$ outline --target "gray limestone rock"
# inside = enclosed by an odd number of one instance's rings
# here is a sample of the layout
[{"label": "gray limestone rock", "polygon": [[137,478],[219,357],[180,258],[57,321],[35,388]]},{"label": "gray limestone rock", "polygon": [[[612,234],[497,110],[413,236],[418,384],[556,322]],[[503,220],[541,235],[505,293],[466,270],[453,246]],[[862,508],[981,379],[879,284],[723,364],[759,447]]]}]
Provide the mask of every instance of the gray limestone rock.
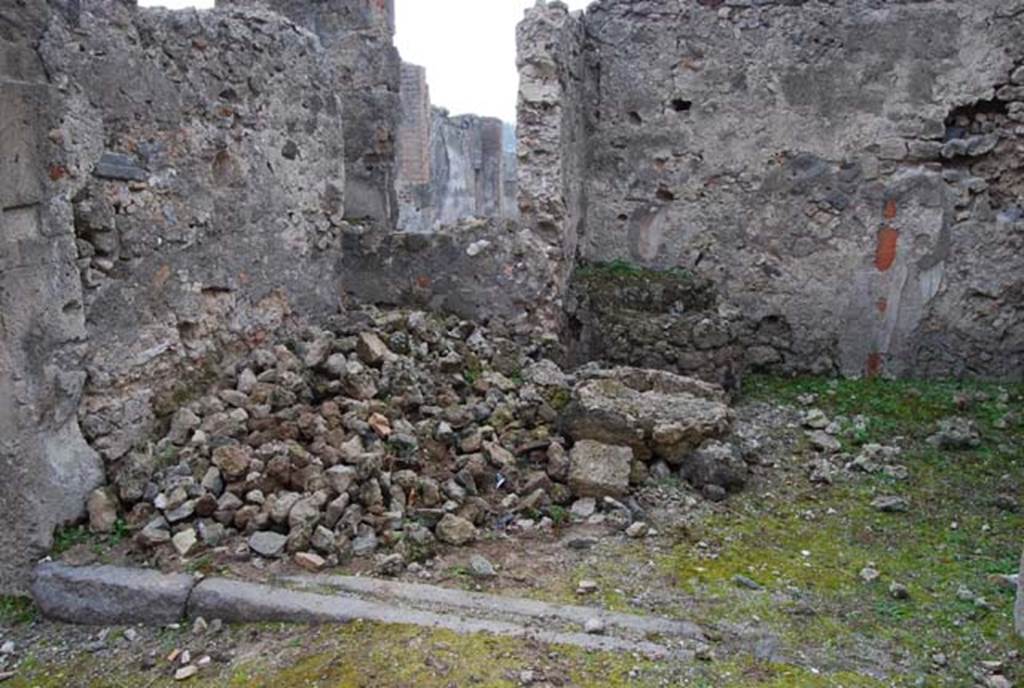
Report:
[{"label": "gray limestone rock", "polygon": [[879,511],[887,513],[904,513],[909,511],[910,507],[909,503],[904,497],[887,495],[878,497],[871,502],[872,507]]},{"label": "gray limestone rock", "polygon": [[729,492],[738,491],[745,486],[748,475],[748,467],[740,452],[734,445],[717,441],[709,441],[685,460],[681,468],[681,475],[699,489],[709,485],[715,485]]},{"label": "gray limestone rock", "polygon": [[110,533],[114,529],[118,516],[119,503],[113,489],[109,487],[95,489],[88,497],[87,506],[90,530],[95,533]]},{"label": "gray limestone rock", "polygon": [[981,443],[981,438],[976,424],[969,418],[955,416],[939,420],[937,431],[928,438],[928,442],[939,449],[954,450],[964,450],[978,447]]},{"label": "gray limestone rock", "polygon": [[723,401],[723,392],[719,387],[669,373],[631,368],[620,368],[597,373],[593,378],[580,381],[573,390],[572,400],[561,416],[560,423],[564,432],[577,441],[589,439],[608,444],[631,447],[639,460],[648,461],[653,457],[677,465],[706,440],[724,435],[731,426],[733,414]]},{"label": "gray limestone rock", "polygon": [[569,487],[576,496],[601,498],[607,496],[622,497],[628,492],[631,469],[634,453],[630,447],[610,445],[591,440],[580,440],[575,444],[570,453]]},{"label": "gray limestone rock", "polygon": [[267,531],[262,531],[253,534],[248,540],[248,544],[251,550],[264,557],[269,558],[280,558],[283,554],[288,540],[287,536],[275,532]]},{"label": "gray limestone rock", "polygon": [[461,517],[451,514],[445,514],[437,525],[435,530],[438,540],[447,544],[456,545],[464,545],[475,541],[477,537],[477,530],[471,521]]},{"label": "gray limestone rock", "polygon": [[139,166],[137,162],[132,156],[106,151],[102,155],[94,167],[93,174],[102,179],[144,182],[148,180],[148,174],[146,170]]},{"label": "gray limestone rock", "polygon": [[31,589],[33,598],[43,614],[50,619],[86,625],[168,624],[182,621],[185,615],[186,602],[195,582],[191,576],[179,574],[164,575],[158,572],[140,569],[126,569],[109,566],[97,566],[78,569],[58,563],[43,563],[35,569]]}]

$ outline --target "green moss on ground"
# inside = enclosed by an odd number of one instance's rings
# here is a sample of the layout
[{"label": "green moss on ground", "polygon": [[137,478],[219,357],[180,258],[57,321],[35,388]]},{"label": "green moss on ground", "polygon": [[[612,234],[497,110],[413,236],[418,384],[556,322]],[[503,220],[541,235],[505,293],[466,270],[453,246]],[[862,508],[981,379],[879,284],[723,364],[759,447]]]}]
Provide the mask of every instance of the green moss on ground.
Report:
[{"label": "green moss on ground", "polygon": [[[615,653],[588,653],[578,649],[541,645],[528,640],[481,635],[463,636],[447,631],[396,625],[356,622],[345,626],[314,631],[297,627],[294,641],[281,640],[276,651],[255,659],[243,659],[232,665],[207,668],[187,683],[193,686],[239,688],[359,688],[380,687],[445,688],[452,686],[520,687],[520,673],[542,663],[576,685],[614,687],[634,685],[629,673],[653,670],[653,662]],[[170,665],[148,672],[115,665],[87,654],[61,668],[23,665],[17,677],[7,684],[13,688],[75,686],[93,688],[162,687],[176,685]]]},{"label": "green moss on ground", "polygon": [[[753,396],[764,401],[795,401],[801,394],[818,394],[816,405],[830,414],[865,415],[868,432],[847,442],[886,441],[899,434],[909,439],[909,448],[899,461],[910,469],[909,481],[897,481],[881,475],[856,476],[830,487],[812,486],[802,475],[757,494],[742,495],[729,501],[729,509],[710,515],[661,563],[679,587],[694,596],[704,617],[740,622],[756,618],[777,630],[791,652],[815,646],[838,667],[865,647],[888,654],[900,674],[891,678],[899,686],[931,671],[931,655],[944,653],[950,665],[940,674],[947,685],[969,685],[980,660],[1004,658],[1024,647],[1012,634],[1013,591],[998,583],[993,575],[1014,573],[1017,569],[1024,530],[1024,514],[1000,504],[999,493],[1018,492],[1024,484],[1024,459],[1020,421],[999,422],[1021,409],[1021,387],[943,383],[760,379],[751,386]],[[954,414],[973,418],[982,432],[983,445],[971,451],[939,451],[924,441],[940,419]],[[912,509],[906,514],[882,514],[869,506],[873,498],[894,493],[908,498]],[[733,582],[736,575],[748,576],[767,588],[766,592],[741,591]],[[910,600],[895,600],[888,590],[892,581],[908,586]],[[868,564],[882,573],[881,579],[868,585],[858,575]],[[988,603],[980,606],[956,595],[962,585]],[[790,593],[779,603],[771,593]]]},{"label": "green moss on ground", "polygon": [[26,597],[16,596],[0,596],[0,627],[5,626],[15,626],[33,622],[37,617],[38,611],[31,599]]},{"label": "green moss on ground", "polygon": [[[801,395],[814,394],[817,398],[813,405],[831,415],[866,416],[869,422],[867,434],[851,438],[861,442],[877,441],[884,442],[899,434],[921,441],[935,429],[935,423],[942,418],[955,415],[971,416],[991,441],[1015,436],[1019,439],[1024,429],[1024,408],[1021,401],[1024,385],[1019,384],[1007,385],[961,381],[938,381],[869,379],[789,378],[758,376],[744,380],[744,393],[749,399],[796,406]],[[996,423],[1014,411],[1018,414],[1011,427],[1002,430],[995,427]]]}]

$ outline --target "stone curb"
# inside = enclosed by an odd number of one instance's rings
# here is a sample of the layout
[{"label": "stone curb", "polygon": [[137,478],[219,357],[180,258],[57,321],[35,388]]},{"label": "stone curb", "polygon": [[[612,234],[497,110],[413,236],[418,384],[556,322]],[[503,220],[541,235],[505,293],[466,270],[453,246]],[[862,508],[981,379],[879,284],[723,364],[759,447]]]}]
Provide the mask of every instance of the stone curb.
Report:
[{"label": "stone curb", "polygon": [[[307,590],[216,578],[197,580],[191,576],[109,566],[75,567],[49,562],[36,567],[31,594],[45,617],[82,625],[170,624],[200,617],[233,623],[284,622],[309,624],[350,622],[358,620],[444,629],[463,634],[483,633],[575,646],[588,650],[637,653],[652,657],[694,658],[684,641],[702,638],[698,628],[685,622],[610,613],[603,610],[550,604],[523,599],[467,593],[431,586],[329,576],[282,579],[284,583],[306,586]],[[582,633],[584,622],[597,617],[608,626],[609,635]],[[664,644],[644,639],[650,633],[669,636]],[[629,631],[630,638],[611,634],[615,630]]]},{"label": "stone curb", "polygon": [[167,624],[181,621],[184,617],[188,598],[196,582],[192,576],[180,574],[162,574],[156,571],[105,566],[73,567],[54,562],[47,562],[36,566],[30,592],[45,617],[71,623],[87,625]]},{"label": "stone curb", "polygon": [[634,652],[653,657],[677,656],[689,657],[690,653],[648,641],[633,641],[617,637],[561,632],[533,628],[510,622],[413,609],[350,597],[292,590],[266,585],[210,578],[197,585],[188,604],[189,617],[219,618],[230,623],[266,622],[321,623],[363,621],[446,629],[460,634],[487,633],[500,636],[527,638],[547,643],[573,645],[589,650]]},{"label": "stone curb", "polygon": [[330,588],[359,595],[370,596],[383,601],[404,601],[416,606],[428,606],[460,610],[465,612],[515,618],[519,622],[543,622],[549,624],[558,622],[581,628],[592,618],[599,618],[608,626],[643,636],[657,635],[702,641],[706,638],[700,627],[693,623],[652,616],[643,616],[613,612],[583,606],[555,604],[537,600],[466,591],[429,585],[384,580],[365,577],[326,575],[322,576],[291,576],[280,579],[285,583],[313,589]]}]

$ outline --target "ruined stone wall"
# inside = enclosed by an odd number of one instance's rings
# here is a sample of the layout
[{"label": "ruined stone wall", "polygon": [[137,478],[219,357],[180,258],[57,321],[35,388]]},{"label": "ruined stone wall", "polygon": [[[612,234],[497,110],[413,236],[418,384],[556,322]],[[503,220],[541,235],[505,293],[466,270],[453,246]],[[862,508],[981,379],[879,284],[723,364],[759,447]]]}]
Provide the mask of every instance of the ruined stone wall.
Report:
[{"label": "ruined stone wall", "polygon": [[400,203],[404,200],[401,197],[402,189],[430,183],[431,178],[431,153],[430,148],[432,117],[429,89],[426,78],[426,68],[403,62],[401,86],[401,118],[398,133],[398,171]]},{"label": "ruined stone wall", "polygon": [[[620,261],[640,268],[685,270],[711,282],[719,297],[704,318],[719,333],[707,346],[740,347],[748,365],[783,371],[1020,377],[1024,372],[1022,214],[1024,2],[995,0],[894,3],[880,1],[727,3],[692,0],[601,0],[576,22],[558,2],[533,10],[519,30],[524,91],[539,85],[536,108],[520,108],[521,204],[547,209],[532,215],[586,265]],[[558,188],[559,175],[577,159],[565,138],[585,136],[582,223],[571,219],[573,188]],[[585,66],[579,73],[580,89],[557,56],[578,53],[582,40]],[[668,347],[665,365],[672,367],[694,344]],[[565,125],[564,110],[584,106],[585,123]]]},{"label": "ruined stone wall", "polygon": [[342,288],[348,302],[411,306],[437,312],[446,312],[482,322],[498,318],[506,325],[523,333],[532,332],[536,323],[537,295],[550,278],[547,263],[535,259],[544,249],[535,238],[512,221],[495,218],[465,218],[429,233],[367,231],[354,227],[343,235]]},{"label": "ruined stone wall", "polygon": [[0,437],[5,477],[0,513],[5,523],[0,588],[18,589],[27,563],[48,548],[54,527],[81,515],[86,493],[104,479],[104,468],[128,505],[142,496],[124,488],[121,475],[143,471],[155,460],[144,444],[166,415],[220,364],[224,352],[280,325],[294,308],[311,317],[336,311],[342,293],[336,274],[344,205],[344,143],[341,108],[331,88],[333,73],[316,37],[281,16],[262,10],[182,11],[142,10],[123,0],[98,0],[85,6],[31,0],[0,11],[3,125],[0,269]]},{"label": "ruined stone wall", "polygon": [[520,77],[517,114],[518,200],[521,223],[546,246],[544,259],[550,262],[552,278],[541,300],[541,308],[549,327],[560,332],[565,327],[564,299],[574,265],[584,212],[584,140],[583,23],[562,2],[539,3],[528,11],[517,29],[518,64]]},{"label": "ruined stone wall", "polygon": [[[412,81],[409,93],[403,93],[403,124],[399,132],[403,150],[400,160],[409,162],[400,167],[398,191],[400,205],[399,230],[410,232],[432,232],[466,218],[514,219],[517,215],[517,208],[508,199],[515,196],[515,159],[510,160],[504,150],[505,124],[497,119],[472,115],[450,116],[446,110],[433,107],[428,121],[427,136],[421,135],[423,90],[416,79]],[[425,156],[428,161],[425,181],[420,162]]]},{"label": "ruined stone wall", "polygon": [[69,198],[61,193],[65,156],[58,134],[62,116],[60,82],[51,79],[36,49],[54,10],[42,0],[25,0],[0,6],[0,272],[0,475],[0,553],[0,594],[24,591],[26,568],[51,546],[54,526],[78,518],[84,511],[84,496],[103,480],[103,465],[82,437],[76,411],[86,377],[84,360],[86,333],[82,291],[76,266],[77,255]]},{"label": "ruined stone wall", "polygon": [[334,73],[330,81],[319,85],[340,98],[347,123],[344,158],[347,171],[345,192],[346,218],[355,221],[370,221],[391,228],[397,223],[398,205],[395,193],[396,174],[396,146],[400,112],[401,59],[393,43],[395,27],[394,0],[217,0],[217,6],[262,6],[284,15],[313,32],[319,37]]}]

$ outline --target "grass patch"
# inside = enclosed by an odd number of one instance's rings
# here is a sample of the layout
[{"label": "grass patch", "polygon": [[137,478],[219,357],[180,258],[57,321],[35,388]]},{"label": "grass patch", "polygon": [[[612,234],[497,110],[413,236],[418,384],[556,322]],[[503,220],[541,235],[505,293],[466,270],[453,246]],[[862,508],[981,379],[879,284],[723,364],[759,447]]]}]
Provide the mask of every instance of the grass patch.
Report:
[{"label": "grass patch", "polygon": [[57,529],[54,534],[54,541],[52,550],[54,555],[59,555],[78,545],[85,544],[93,538],[85,525],[75,525]]},{"label": "grass patch", "polygon": [[18,596],[0,596],[0,626],[11,626],[27,624],[35,621],[38,615],[38,611],[33,602],[30,598]]},{"label": "grass patch", "polygon": [[[930,655],[943,652],[950,662],[943,674],[968,686],[980,660],[1004,657],[1024,647],[1012,634],[1013,591],[998,584],[993,575],[1017,572],[1024,514],[1007,509],[995,497],[1024,486],[1024,459],[1019,451],[1024,439],[1019,423],[996,423],[1020,408],[1021,386],[923,382],[795,380],[755,378],[748,387],[748,394],[758,401],[796,403],[801,395],[816,394],[814,405],[830,415],[866,416],[866,441],[887,442],[897,435],[906,438],[900,463],[908,467],[911,479],[901,482],[879,475],[848,475],[832,487],[812,486],[799,469],[788,474],[775,469],[761,493],[740,495],[695,526],[661,563],[680,588],[695,597],[705,618],[741,622],[755,618],[774,629],[792,652],[813,650],[837,671],[866,648],[889,655],[893,685],[912,685],[912,678],[932,671]],[[983,445],[970,451],[940,451],[925,443],[939,419],[955,414],[973,419],[982,431]],[[884,514],[870,507],[871,500],[881,494],[903,494],[911,503],[909,514]],[[768,588],[763,594],[739,590],[732,581],[737,574],[749,577]],[[909,587],[910,600],[894,600],[888,590],[893,581]],[[881,572],[881,579],[868,585],[857,574],[869,564]],[[962,585],[986,602],[980,605],[956,596]]]},{"label": "grass patch", "polygon": [[[238,669],[246,682],[230,684],[267,688],[320,685],[335,688],[356,688],[366,686],[415,686],[419,688],[441,688],[478,685],[499,688],[512,688],[520,685],[520,671],[537,663],[538,646],[530,641],[482,635],[463,636],[443,630],[428,630],[407,626],[389,626],[357,621],[337,631],[328,631],[334,640],[334,649],[306,657],[290,668],[271,675],[257,670]],[[542,661],[558,664],[560,675],[570,675],[576,685],[617,687],[636,684],[628,680],[630,670],[648,663],[630,657],[604,653],[587,653],[573,648],[543,647]]]},{"label": "grass patch", "polygon": [[[1006,385],[953,381],[888,380],[881,378],[862,379],[788,378],[754,376],[744,381],[745,395],[750,399],[775,403],[798,405],[801,396],[813,395],[817,398],[810,406],[820,408],[831,416],[840,415],[850,418],[860,415],[868,418],[867,435],[859,438],[863,442],[884,442],[898,434],[922,440],[934,430],[937,422],[944,417],[958,415],[972,417],[982,430],[1002,434],[1002,430],[997,431],[996,424],[1012,410],[1022,411],[1023,384]],[[1022,419],[1019,415],[1011,427],[1003,430],[1020,432]]]}]

